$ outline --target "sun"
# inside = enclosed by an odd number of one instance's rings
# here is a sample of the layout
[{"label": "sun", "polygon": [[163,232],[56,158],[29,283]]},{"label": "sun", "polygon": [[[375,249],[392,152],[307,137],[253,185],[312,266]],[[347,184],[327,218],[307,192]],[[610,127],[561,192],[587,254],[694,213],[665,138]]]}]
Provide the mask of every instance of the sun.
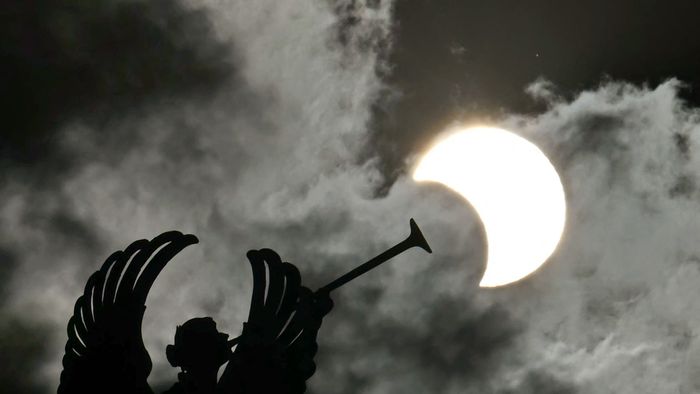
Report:
[{"label": "sun", "polygon": [[558,245],[565,225],[566,207],[564,189],[555,168],[539,148],[527,140],[507,130],[490,127],[474,127],[458,131],[441,140],[423,156],[414,172],[413,178],[417,181],[430,181],[442,183],[465,198],[476,210],[485,228],[488,246],[486,271],[480,283],[482,287],[502,286],[520,280],[538,269],[551,255]]}]

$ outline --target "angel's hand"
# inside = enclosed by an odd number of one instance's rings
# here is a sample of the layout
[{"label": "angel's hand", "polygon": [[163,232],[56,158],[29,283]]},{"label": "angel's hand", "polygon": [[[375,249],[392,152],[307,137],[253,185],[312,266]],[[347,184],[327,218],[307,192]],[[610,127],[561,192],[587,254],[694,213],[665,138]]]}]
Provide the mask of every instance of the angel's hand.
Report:
[{"label": "angel's hand", "polygon": [[[309,307],[311,312],[310,314],[313,319],[320,321],[333,309],[334,303],[330,297],[329,292],[317,292],[309,295],[309,297],[302,293],[302,297],[308,297],[305,301],[310,303]],[[309,289],[303,288],[307,291]]]},{"label": "angel's hand", "polygon": [[300,380],[304,381],[310,378],[314,373],[316,369],[316,365],[314,359],[318,349],[317,339],[317,335],[322,323],[322,319],[329,313],[333,306],[333,302],[327,293],[314,293],[305,287],[300,288],[299,302],[297,312],[300,321],[301,331],[299,335],[288,348],[285,353],[286,355],[285,359],[291,374],[297,376]]}]

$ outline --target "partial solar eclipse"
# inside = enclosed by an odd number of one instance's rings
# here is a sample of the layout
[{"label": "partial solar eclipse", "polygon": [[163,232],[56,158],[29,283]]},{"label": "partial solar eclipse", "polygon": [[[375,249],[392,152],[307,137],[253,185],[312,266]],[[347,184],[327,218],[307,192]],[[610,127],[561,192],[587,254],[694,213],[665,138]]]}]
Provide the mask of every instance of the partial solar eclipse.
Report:
[{"label": "partial solar eclipse", "polygon": [[558,245],[564,228],[566,213],[565,194],[559,177],[553,166],[540,149],[522,137],[503,129],[488,127],[475,127],[458,131],[441,140],[423,156],[414,172],[413,178],[417,181],[431,181],[443,184],[461,195],[474,207],[484,226],[488,245],[486,270],[480,283],[481,287],[495,287],[509,284],[528,276],[546,262]]}]

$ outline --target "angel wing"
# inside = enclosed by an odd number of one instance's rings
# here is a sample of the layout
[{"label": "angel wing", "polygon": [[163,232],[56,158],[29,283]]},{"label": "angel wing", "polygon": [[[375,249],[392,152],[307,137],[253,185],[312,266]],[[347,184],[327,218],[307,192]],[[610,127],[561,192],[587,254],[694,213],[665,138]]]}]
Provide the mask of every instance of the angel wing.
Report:
[{"label": "angel wing", "polygon": [[224,372],[216,391],[221,394],[249,394],[256,393],[297,394],[304,393],[306,389],[305,381],[315,373],[315,364],[313,358],[317,351],[316,336],[323,316],[329,312],[332,307],[332,302],[327,294],[323,295],[314,294],[307,288],[302,286],[299,271],[294,265],[281,261],[280,255],[269,249],[249,251],[247,255],[253,271],[253,291],[249,316],[235,351]]},{"label": "angel wing", "polygon": [[146,381],[153,365],[143,343],[141,328],[147,295],[157,276],[168,262],[185,247],[198,242],[195,236],[173,231],[161,234],[150,241],[144,240],[135,241],[124,250],[115,252],[106,260],[101,269],[90,276],[85,287],[84,294],[77,299],[72,316],[68,324],[68,334],[58,394],[108,393],[133,394],[153,393]]}]

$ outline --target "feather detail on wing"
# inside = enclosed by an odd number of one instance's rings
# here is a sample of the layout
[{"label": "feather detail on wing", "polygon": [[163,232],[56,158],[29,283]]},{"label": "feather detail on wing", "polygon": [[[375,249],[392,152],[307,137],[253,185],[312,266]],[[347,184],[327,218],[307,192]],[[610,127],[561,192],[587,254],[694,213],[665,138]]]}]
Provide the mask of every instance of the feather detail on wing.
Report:
[{"label": "feather detail on wing", "polygon": [[135,241],[124,250],[115,252],[106,260],[101,269],[90,276],[85,287],[84,294],[77,299],[72,316],[68,324],[68,334],[58,394],[107,393],[153,393],[146,381],[152,367],[152,363],[143,343],[141,328],[147,295],[157,276],[171,259],[187,246],[199,242],[195,236],[173,231],[161,234],[150,241],[144,240]]},{"label": "feather detail on wing", "polygon": [[247,255],[253,271],[253,290],[249,317],[233,356],[223,375],[218,388],[219,393],[259,393],[294,394],[303,393],[306,388],[305,381],[312,376],[315,370],[313,359],[317,350],[316,337],[322,318],[332,307],[332,303],[327,295],[315,295],[307,288],[302,286],[299,271],[294,265],[282,261],[277,253],[269,249],[251,250]]}]

